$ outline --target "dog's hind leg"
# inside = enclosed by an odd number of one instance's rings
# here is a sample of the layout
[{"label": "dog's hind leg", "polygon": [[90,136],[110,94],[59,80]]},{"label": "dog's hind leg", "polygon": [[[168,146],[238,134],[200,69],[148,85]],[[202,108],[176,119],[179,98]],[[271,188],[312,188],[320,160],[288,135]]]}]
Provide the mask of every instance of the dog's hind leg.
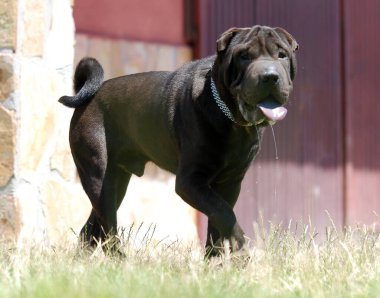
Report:
[{"label": "dog's hind leg", "polygon": [[98,241],[100,241],[101,237],[102,229],[96,217],[94,208],[92,209],[89,217],[87,221],[80,231],[80,240],[83,246],[87,246],[94,247],[96,246]]},{"label": "dog's hind leg", "polygon": [[[102,181],[102,187],[98,197],[92,197],[91,202],[93,206],[90,216],[81,231],[81,238],[87,245],[94,246],[100,241],[107,243],[106,251],[109,249],[114,250],[119,245],[119,241],[115,237],[117,233],[117,211],[124,197],[131,175],[113,165],[108,164],[106,172]],[[94,190],[87,190],[84,183],[84,187],[87,193],[90,193]]]},{"label": "dog's hind leg", "polygon": [[[125,194],[126,190],[131,174],[127,172],[119,166],[115,158],[114,152],[108,152],[107,143],[104,127],[102,123],[102,119],[94,119],[93,114],[86,114],[76,110],[72,121],[70,133],[70,142],[72,154],[84,189],[90,200],[92,205],[92,211],[86,223],[81,231],[80,236],[85,245],[94,245],[101,240],[104,241],[117,233],[117,222],[116,213]],[[92,125],[86,125],[86,117],[92,117]]]},{"label": "dog's hind leg", "polygon": [[111,237],[115,236],[117,232],[117,224],[116,213],[122,202],[131,176],[131,174],[119,169],[118,169],[110,175],[106,175],[103,181],[103,188],[99,197],[98,202],[95,207],[93,207],[90,215],[86,223],[83,227],[80,233],[81,241],[85,244],[93,247],[96,246],[99,241],[105,241],[108,236]]}]

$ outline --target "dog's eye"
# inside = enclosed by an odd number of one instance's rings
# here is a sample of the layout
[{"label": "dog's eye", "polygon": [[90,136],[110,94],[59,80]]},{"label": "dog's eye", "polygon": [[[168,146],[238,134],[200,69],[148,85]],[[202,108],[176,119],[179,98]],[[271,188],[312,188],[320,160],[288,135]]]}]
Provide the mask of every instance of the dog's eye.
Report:
[{"label": "dog's eye", "polygon": [[248,52],[244,52],[240,54],[240,59],[244,61],[249,61],[253,58],[251,56]]},{"label": "dog's eye", "polygon": [[283,59],[288,58],[288,57],[284,51],[280,51],[278,55],[279,60],[280,59]]}]

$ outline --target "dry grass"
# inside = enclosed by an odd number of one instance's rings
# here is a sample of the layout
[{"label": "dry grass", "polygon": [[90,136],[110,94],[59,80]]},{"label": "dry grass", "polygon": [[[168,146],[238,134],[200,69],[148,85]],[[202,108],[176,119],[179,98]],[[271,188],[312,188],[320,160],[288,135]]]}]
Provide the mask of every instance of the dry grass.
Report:
[{"label": "dry grass", "polygon": [[296,233],[293,229],[272,225],[269,232],[256,225],[255,232],[257,238],[246,251],[236,254],[227,253],[208,262],[203,259],[204,250],[196,245],[192,246],[174,242],[169,245],[153,243],[148,234],[143,239],[143,243],[137,248],[130,234],[123,246],[127,258],[122,259],[105,256],[99,248],[91,254],[79,251],[73,245],[59,248],[36,248],[19,251],[3,243],[0,261],[0,297],[239,297],[380,297],[380,238],[374,227],[356,227],[338,231],[333,227],[326,229],[325,235],[316,237],[307,226],[300,227]]}]

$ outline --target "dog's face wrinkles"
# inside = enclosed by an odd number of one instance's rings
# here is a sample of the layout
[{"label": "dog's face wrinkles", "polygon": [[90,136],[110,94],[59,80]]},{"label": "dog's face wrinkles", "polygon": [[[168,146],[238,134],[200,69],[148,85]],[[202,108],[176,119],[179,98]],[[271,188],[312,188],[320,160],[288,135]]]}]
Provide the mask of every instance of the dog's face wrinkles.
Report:
[{"label": "dog's face wrinkles", "polygon": [[[261,124],[265,125],[282,119],[286,113],[286,109],[282,107],[288,100],[289,95],[292,90],[292,81],[295,75],[296,69],[296,64],[294,52],[297,50],[298,46],[293,37],[287,32],[280,28],[273,28],[260,26],[256,26],[251,28],[233,28],[224,33],[217,43],[218,47],[218,57],[221,62],[220,72],[224,83],[237,102],[239,110],[245,120],[256,125]],[[268,115],[262,106],[269,107]]]}]

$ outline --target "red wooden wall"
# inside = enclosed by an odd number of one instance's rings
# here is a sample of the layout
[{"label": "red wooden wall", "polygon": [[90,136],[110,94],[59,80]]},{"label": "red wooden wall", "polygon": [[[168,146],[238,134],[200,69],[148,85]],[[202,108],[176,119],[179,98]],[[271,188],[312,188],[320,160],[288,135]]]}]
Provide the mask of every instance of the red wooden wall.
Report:
[{"label": "red wooden wall", "polygon": [[[380,28],[380,1],[374,0],[359,1],[319,0],[199,0],[199,56],[206,56],[215,53],[215,40],[223,31],[232,26],[250,26],[257,24],[284,27],[295,37],[300,45],[298,56],[298,71],[287,117],[274,127],[279,159],[276,159],[272,134],[269,128],[264,138],[261,152],[247,174],[235,211],[244,229],[252,236],[252,222],[262,215],[264,219],[287,224],[290,219],[312,223],[321,233],[330,220],[327,211],[337,226],[358,221],[368,223],[374,222],[373,210],[380,212],[380,176],[380,142],[377,133],[376,115],[380,115],[379,77],[377,73],[380,68],[380,40],[378,32]],[[205,220],[201,217],[201,226],[205,226]]]},{"label": "red wooden wall", "polygon": [[378,121],[380,113],[380,1],[376,0],[357,1],[353,0],[346,0],[343,8],[345,25],[344,32],[345,63],[346,135],[347,161],[346,159],[347,175],[346,187],[347,193],[347,208],[346,212],[347,222],[352,223],[357,221],[363,223],[369,223],[377,219],[372,210],[380,214],[380,125]]},{"label": "red wooden wall", "polygon": [[135,40],[139,40],[175,44],[181,44],[185,42],[184,29],[185,16],[184,4],[182,0],[114,0],[110,1],[104,0],[76,0],[74,7],[74,16],[77,32],[116,38],[125,38]]}]

